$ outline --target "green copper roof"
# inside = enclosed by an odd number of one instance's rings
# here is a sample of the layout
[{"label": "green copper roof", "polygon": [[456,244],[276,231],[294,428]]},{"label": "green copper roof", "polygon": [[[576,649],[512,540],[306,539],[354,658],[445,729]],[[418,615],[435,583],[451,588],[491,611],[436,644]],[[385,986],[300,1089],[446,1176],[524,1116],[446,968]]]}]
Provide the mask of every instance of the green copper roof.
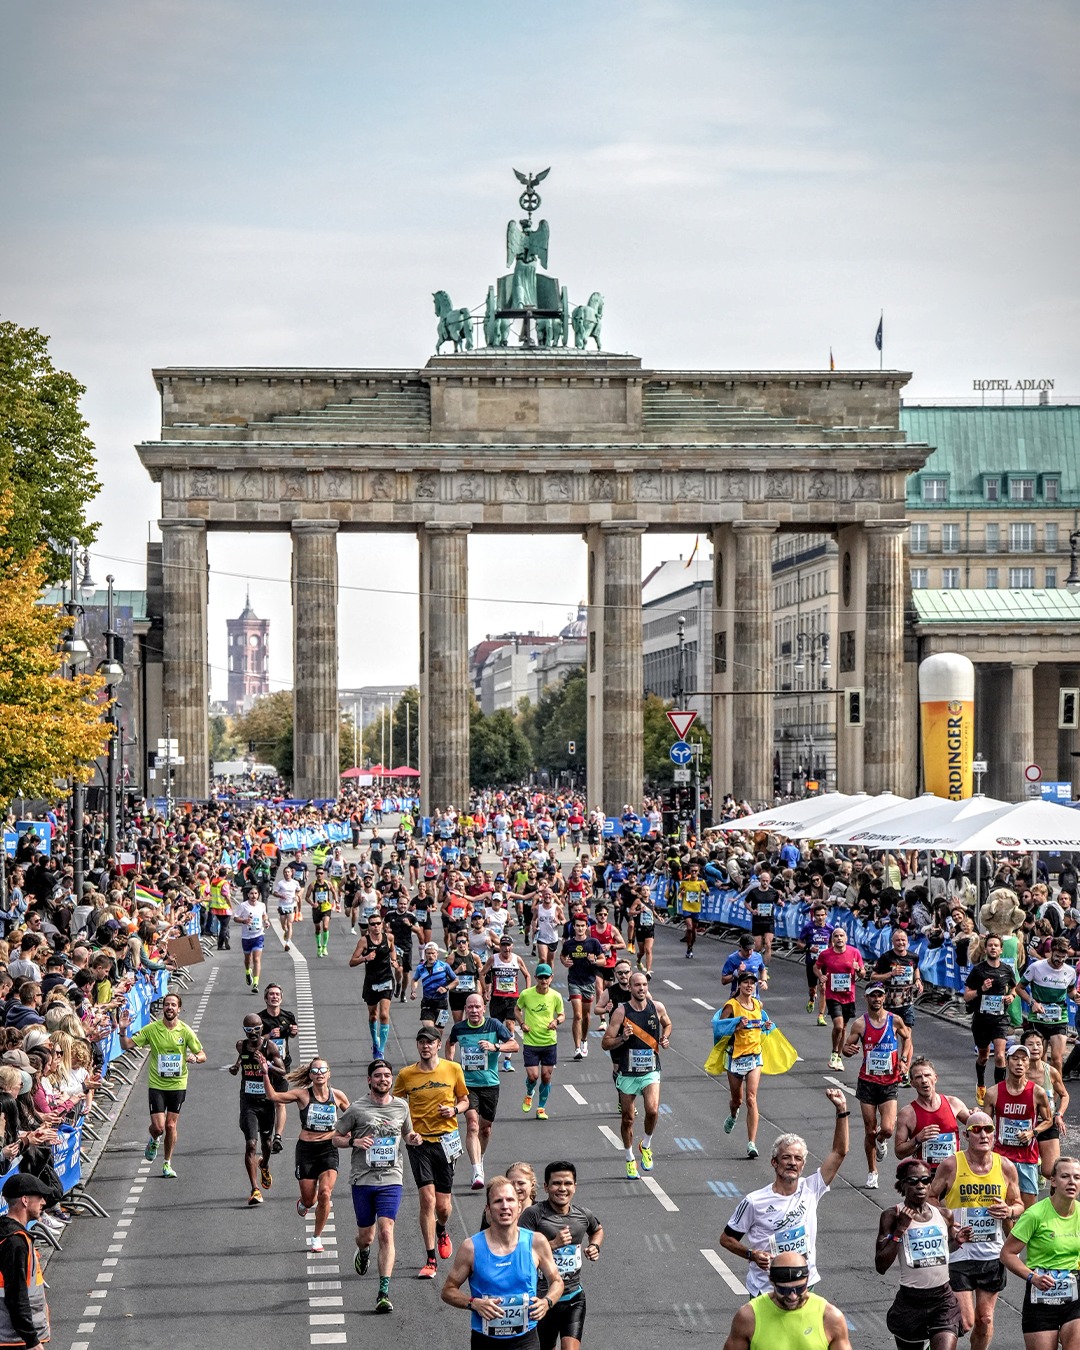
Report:
[{"label": "green copper roof", "polygon": [[[132,622],[145,622],[148,616],[146,590],[114,589],[114,606],[117,611],[126,608],[132,609]],[[101,587],[95,591],[93,598],[90,602],[80,601],[84,609],[98,609],[105,610],[107,605],[107,588]],[[66,592],[62,587],[54,587],[45,591],[43,599],[46,604],[55,605],[64,603]]]},{"label": "green copper roof", "polygon": [[[900,425],[911,441],[927,443],[936,448],[922,471],[908,478],[907,503],[909,510],[988,506],[983,482],[986,475],[1002,475],[999,506],[1015,509],[1020,503],[1008,501],[1006,474],[1060,475],[1059,501],[1047,503],[1039,485],[1034,501],[1022,504],[1032,509],[1059,509],[1063,506],[1080,506],[1080,405],[1039,405],[1027,407],[936,407],[904,406],[900,413]],[[925,502],[920,489],[921,478],[947,476],[949,480],[948,502]]]},{"label": "green copper roof", "polygon": [[911,593],[919,625],[944,624],[949,626],[990,623],[1059,625],[1063,623],[1080,624],[1080,596],[1065,589],[917,589]]}]

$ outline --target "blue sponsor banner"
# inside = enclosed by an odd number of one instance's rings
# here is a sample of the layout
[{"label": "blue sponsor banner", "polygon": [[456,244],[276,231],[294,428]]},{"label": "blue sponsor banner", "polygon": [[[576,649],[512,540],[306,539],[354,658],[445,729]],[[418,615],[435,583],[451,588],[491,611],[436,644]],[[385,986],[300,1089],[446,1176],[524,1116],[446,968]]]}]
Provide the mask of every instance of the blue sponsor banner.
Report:
[{"label": "blue sponsor banner", "polygon": [[604,838],[622,837],[623,833],[623,827],[621,822],[618,818],[610,817],[605,817],[602,833]]}]

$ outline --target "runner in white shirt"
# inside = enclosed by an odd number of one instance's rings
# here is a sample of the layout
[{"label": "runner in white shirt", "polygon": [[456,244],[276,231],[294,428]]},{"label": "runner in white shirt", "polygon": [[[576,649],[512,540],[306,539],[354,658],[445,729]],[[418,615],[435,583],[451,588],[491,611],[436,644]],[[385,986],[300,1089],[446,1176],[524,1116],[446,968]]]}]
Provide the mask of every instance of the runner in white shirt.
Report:
[{"label": "runner in white shirt", "polygon": [[843,1090],[829,1087],[824,1093],[837,1112],[831,1150],[818,1170],[808,1178],[802,1175],[808,1151],[805,1141],[796,1134],[782,1134],[775,1142],[770,1156],[776,1179],[773,1184],[747,1194],[736,1208],[719,1240],[723,1248],[749,1262],[745,1286],[752,1297],[769,1290],[768,1272],[772,1257],[783,1251],[796,1251],[807,1257],[810,1286],[820,1279],[815,1264],[818,1201],[828,1191],[849,1149],[848,1118],[851,1114]]},{"label": "runner in white shirt", "polygon": [[242,930],[241,937],[246,982],[254,994],[258,992],[267,919],[267,910],[255,886],[249,886],[244,889],[242,898],[233,902],[232,913],[234,922],[240,925]]},{"label": "runner in white shirt", "polygon": [[290,865],[286,865],[273,885],[272,896],[276,903],[284,937],[284,950],[290,951],[292,928],[302,888],[299,882],[294,879],[293,870]]}]

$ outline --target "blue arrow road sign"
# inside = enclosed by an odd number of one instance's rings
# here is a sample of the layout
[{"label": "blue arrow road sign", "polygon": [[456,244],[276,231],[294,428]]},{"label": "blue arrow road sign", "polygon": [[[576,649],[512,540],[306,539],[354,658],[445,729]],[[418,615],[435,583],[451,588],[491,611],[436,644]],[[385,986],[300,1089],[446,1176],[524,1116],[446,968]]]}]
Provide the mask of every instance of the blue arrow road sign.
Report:
[{"label": "blue arrow road sign", "polygon": [[688,764],[693,757],[691,748],[689,744],[682,740],[678,740],[670,748],[669,753],[670,759],[677,765],[682,766]]}]

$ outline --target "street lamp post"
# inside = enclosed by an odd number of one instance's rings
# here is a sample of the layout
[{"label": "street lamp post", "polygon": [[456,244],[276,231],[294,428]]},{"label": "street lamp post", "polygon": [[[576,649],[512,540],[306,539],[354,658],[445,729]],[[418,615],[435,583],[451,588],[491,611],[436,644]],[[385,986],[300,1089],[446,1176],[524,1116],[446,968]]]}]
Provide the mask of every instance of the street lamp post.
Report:
[{"label": "street lamp post", "polygon": [[[80,554],[80,541],[74,537],[69,540],[70,592],[65,607],[72,621],[72,628],[61,649],[62,659],[67,666],[73,681],[81,668],[89,662],[90,653],[87,643],[78,634],[78,621],[83,613],[80,597],[92,598],[94,587],[89,571],[89,555],[85,550]],[[76,899],[81,900],[85,874],[83,850],[85,787],[73,774],[70,819],[70,835],[74,888]],[[83,567],[81,581],[79,574],[80,560]]]},{"label": "street lamp post", "polygon": [[105,658],[96,669],[104,681],[111,701],[104,717],[109,728],[106,764],[106,857],[116,858],[118,844],[117,737],[117,705],[113,694],[124,678],[124,670],[120,660],[122,653],[122,640],[115,630],[114,595],[114,576],[110,573],[107,578],[107,623],[104,635],[106,644]]}]

